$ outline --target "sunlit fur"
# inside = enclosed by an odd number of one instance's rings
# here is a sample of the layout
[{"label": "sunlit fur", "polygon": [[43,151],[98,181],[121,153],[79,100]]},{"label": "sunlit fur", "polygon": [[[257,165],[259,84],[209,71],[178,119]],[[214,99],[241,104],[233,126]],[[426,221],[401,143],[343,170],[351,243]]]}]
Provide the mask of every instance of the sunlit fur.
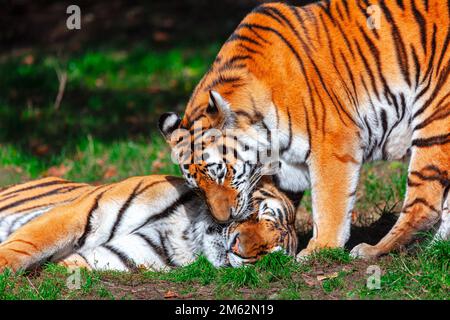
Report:
[{"label": "sunlit fur", "polygon": [[[232,235],[234,242],[238,239],[253,239],[241,241],[238,251],[234,250],[232,255],[252,253],[252,259],[244,262],[251,263],[277,246],[294,256],[296,247],[296,236],[293,230],[293,210],[290,202],[267,182],[261,182],[249,208],[251,219],[228,226],[215,223],[211,217],[203,200],[188,187],[183,179],[167,176],[146,176],[130,178],[121,182],[98,186],[72,182],[57,178],[46,178],[10,187],[0,192],[0,271],[6,267],[16,270],[29,268],[49,260],[68,266],[79,266],[91,269],[132,271],[140,267],[158,270],[185,265],[194,261],[202,253],[214,266],[238,265],[229,259],[232,243],[228,237]],[[263,216],[271,214],[270,238],[251,238],[250,232],[266,233],[258,230],[267,230],[267,224]]]},{"label": "sunlit fur", "polygon": [[[314,235],[301,257],[323,247],[343,247],[349,237],[351,217],[361,165],[369,161],[398,159],[410,153],[408,185],[402,212],[397,223],[385,238],[373,247],[363,244],[353,250],[352,255],[365,258],[376,257],[408,243],[417,232],[428,229],[440,220],[444,196],[450,188],[450,55],[449,0],[332,0],[301,7],[275,3],[261,5],[247,15],[221,49],[211,68],[197,86],[186,108],[183,119],[175,127],[191,130],[199,119],[205,128],[240,130],[238,136],[255,146],[255,136],[265,140],[267,130],[279,132],[280,157],[281,169],[273,178],[280,190],[300,196],[305,189],[311,187],[314,224]],[[212,215],[218,220],[238,218],[232,215],[247,205],[249,199],[242,196],[243,191],[236,190],[232,185],[235,174],[230,172],[227,181],[197,185],[209,198],[207,189],[216,184],[213,197],[227,199],[222,205],[210,205]],[[204,169],[213,159],[203,163],[190,165],[184,171],[195,184],[209,177]],[[211,95],[214,91],[218,108],[211,107]],[[369,17],[378,21],[379,28],[371,28]],[[255,135],[247,134],[250,129],[261,132]],[[171,130],[163,130],[167,138]]]}]

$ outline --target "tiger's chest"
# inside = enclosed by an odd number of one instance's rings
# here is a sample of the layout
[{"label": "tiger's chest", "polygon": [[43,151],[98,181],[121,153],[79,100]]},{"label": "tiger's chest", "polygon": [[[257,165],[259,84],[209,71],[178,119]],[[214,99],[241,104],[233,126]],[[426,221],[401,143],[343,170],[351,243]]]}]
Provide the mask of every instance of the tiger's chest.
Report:
[{"label": "tiger's chest", "polygon": [[299,135],[292,137],[289,148],[284,150],[280,150],[280,166],[275,175],[275,180],[279,188],[284,191],[288,191],[294,193],[299,193],[310,187],[310,183],[309,170],[305,160],[307,158],[309,151],[309,146],[308,139]]}]

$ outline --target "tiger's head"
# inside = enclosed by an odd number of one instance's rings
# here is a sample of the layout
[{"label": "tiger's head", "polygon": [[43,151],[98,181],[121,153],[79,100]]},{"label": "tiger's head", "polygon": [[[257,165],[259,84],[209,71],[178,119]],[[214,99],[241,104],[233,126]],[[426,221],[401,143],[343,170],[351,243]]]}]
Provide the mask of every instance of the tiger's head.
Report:
[{"label": "tiger's head", "polygon": [[250,194],[268,166],[261,166],[261,148],[264,144],[255,143],[262,135],[248,125],[243,124],[243,119],[250,120],[244,115],[244,111],[238,112],[231,110],[230,103],[217,92],[209,91],[207,101],[199,102],[203,107],[196,110],[190,110],[182,120],[174,113],[167,113],[161,116],[159,123],[159,128],[170,145],[177,161],[186,180],[190,186],[198,190],[206,201],[212,215],[217,222],[224,223],[245,218],[249,214]]},{"label": "tiger's head", "polygon": [[238,267],[244,264],[254,263],[266,254],[281,250],[291,256],[295,256],[297,247],[297,236],[295,230],[295,210],[290,200],[283,194],[270,184],[265,183],[254,192],[252,198],[253,207],[252,214],[244,221],[240,221],[232,222],[224,231],[228,259],[230,264],[234,267]]}]

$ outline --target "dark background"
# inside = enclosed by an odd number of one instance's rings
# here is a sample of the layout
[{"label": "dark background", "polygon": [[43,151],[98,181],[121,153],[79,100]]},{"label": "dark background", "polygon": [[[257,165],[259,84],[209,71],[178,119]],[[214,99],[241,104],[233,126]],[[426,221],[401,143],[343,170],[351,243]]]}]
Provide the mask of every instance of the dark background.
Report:
[{"label": "dark background", "polygon": [[[48,50],[80,50],[85,46],[99,47],[116,45],[129,47],[142,42],[161,48],[182,42],[190,42],[194,45],[200,46],[207,42],[224,40],[234,29],[242,18],[258,4],[275,1],[241,0],[185,0],[177,1],[173,0],[129,1],[120,0],[104,1],[47,1],[13,0],[7,1],[0,12],[0,19],[2,26],[0,37],[0,47],[2,51],[8,51],[33,47]],[[82,32],[74,32],[67,30],[65,24],[66,8],[71,4],[75,4],[81,7],[83,19],[83,24]],[[278,1],[299,5],[315,2],[311,1]]]},{"label": "dark background", "polygon": [[[151,173],[177,173],[177,169],[168,158],[169,152],[156,127],[156,122],[162,112],[175,110],[182,112],[191,92],[214,58],[222,44],[248,12],[265,1],[245,0],[208,1],[204,0],[100,1],[42,1],[17,0],[1,2],[0,25],[0,167],[8,169],[7,179],[0,178],[0,185],[49,174],[78,180],[97,181],[123,178],[131,175]],[[77,4],[81,10],[81,30],[70,30],[66,28],[67,6]],[[10,170],[19,172],[18,178],[10,178]],[[292,1],[300,5],[309,1]],[[109,172],[107,166],[115,167]],[[55,166],[61,170],[52,170]]]}]

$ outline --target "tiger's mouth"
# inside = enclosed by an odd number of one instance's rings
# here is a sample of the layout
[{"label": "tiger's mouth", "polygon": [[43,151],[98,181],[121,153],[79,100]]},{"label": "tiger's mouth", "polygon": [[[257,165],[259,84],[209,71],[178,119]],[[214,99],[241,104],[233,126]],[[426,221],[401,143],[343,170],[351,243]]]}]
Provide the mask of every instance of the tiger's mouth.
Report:
[{"label": "tiger's mouth", "polygon": [[280,246],[276,246],[269,250],[262,250],[253,255],[248,256],[244,254],[241,245],[239,238],[240,233],[236,232],[228,240],[226,245],[227,249],[227,257],[229,262],[232,267],[239,267],[243,265],[250,264],[254,264],[264,256],[271,253],[280,250],[284,249]]}]

